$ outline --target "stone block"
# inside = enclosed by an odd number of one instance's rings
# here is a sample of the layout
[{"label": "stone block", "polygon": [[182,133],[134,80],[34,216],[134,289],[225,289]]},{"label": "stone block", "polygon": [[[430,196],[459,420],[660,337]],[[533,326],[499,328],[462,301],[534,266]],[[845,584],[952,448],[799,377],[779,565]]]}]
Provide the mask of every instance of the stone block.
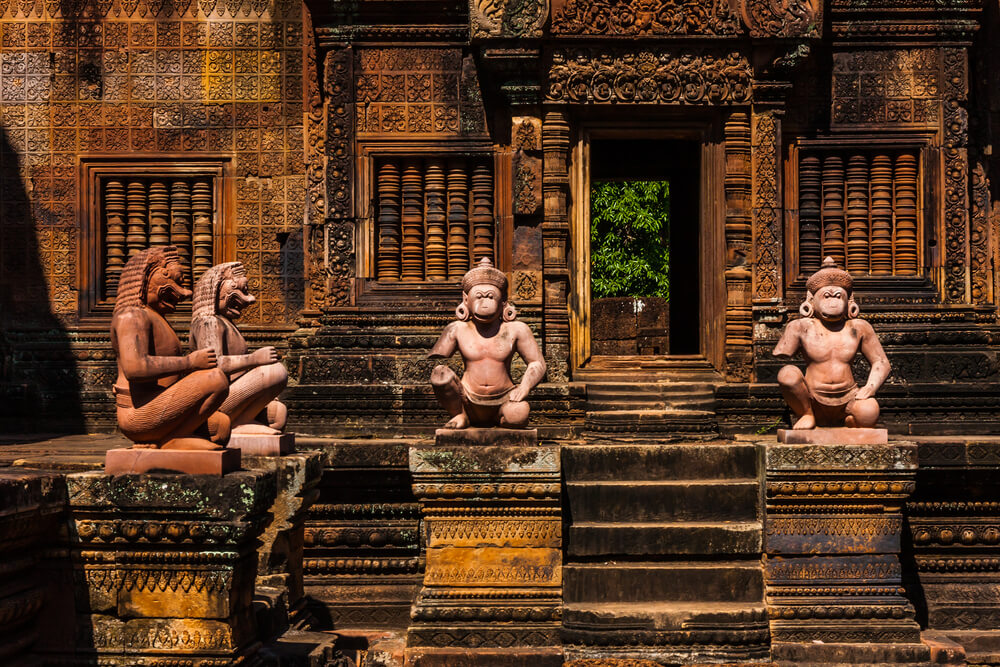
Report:
[{"label": "stone block", "polygon": [[241,462],[240,451],[236,449],[226,449],[206,451],[188,450],[166,450],[154,448],[120,448],[108,450],[105,460],[105,474],[116,475],[158,472],[170,472],[187,474],[220,476],[240,469]]},{"label": "stone block", "polygon": [[528,447],[537,445],[537,429],[476,428],[471,427],[464,429],[436,429],[435,434],[435,445],[442,447],[470,447],[494,445],[501,445],[505,447]]},{"label": "stone block", "polygon": [[456,655],[464,655],[470,664],[527,664],[535,658],[522,653],[526,647],[544,647],[543,654],[556,661],[561,600],[561,521],[560,459],[558,447],[537,446],[534,432],[502,429],[480,429],[473,433],[440,430],[436,445],[411,447],[409,457],[414,493],[420,502],[428,542],[423,586],[411,611],[412,620],[407,635],[408,657],[417,663],[431,665],[466,664],[454,661]]},{"label": "stone block", "polygon": [[777,438],[779,443],[788,444],[840,445],[886,445],[888,441],[888,433],[887,429],[871,428],[827,428],[820,427],[812,429],[778,429]]},{"label": "stone block", "polygon": [[239,450],[246,456],[280,456],[290,454],[295,451],[295,437],[294,433],[264,434],[234,433],[227,444],[227,449]]}]

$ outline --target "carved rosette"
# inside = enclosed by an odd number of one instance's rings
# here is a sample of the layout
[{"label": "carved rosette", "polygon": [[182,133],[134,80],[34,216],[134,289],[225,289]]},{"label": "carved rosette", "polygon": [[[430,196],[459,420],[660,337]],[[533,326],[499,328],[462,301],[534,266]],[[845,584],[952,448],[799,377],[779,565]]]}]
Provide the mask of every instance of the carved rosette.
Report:
[{"label": "carved rosette", "polygon": [[[561,565],[560,448],[520,444],[538,437],[534,431],[511,431],[504,429],[470,429],[463,431],[438,431],[436,446],[410,447],[410,471],[413,476],[413,490],[421,504],[426,536],[426,567],[422,588],[413,607],[407,645],[424,653],[456,651],[467,656],[472,649],[541,648],[557,646],[561,603]],[[472,440],[493,442],[497,445],[472,444]]]},{"label": "carved rosette", "polygon": [[471,25],[471,36],[474,40],[493,38],[529,38],[542,36],[542,28],[549,15],[549,0],[470,0],[469,9]]},{"label": "carved rosette", "polygon": [[751,72],[749,60],[741,52],[716,49],[610,49],[581,48],[577,49],[557,49],[552,53],[548,67],[546,97],[547,101],[596,104],[624,103],[647,104],[748,104],[751,100]]},{"label": "carved rosette", "polygon": [[920,633],[912,605],[906,599],[902,585],[899,551],[903,526],[902,505],[915,488],[916,446],[908,444],[868,445],[795,445],[767,444],[765,452],[766,475],[765,566],[766,598],[771,624],[774,657],[797,655],[802,651],[816,651],[814,659],[820,658],[823,643],[859,644],[858,651],[869,650],[868,644],[918,644]]}]

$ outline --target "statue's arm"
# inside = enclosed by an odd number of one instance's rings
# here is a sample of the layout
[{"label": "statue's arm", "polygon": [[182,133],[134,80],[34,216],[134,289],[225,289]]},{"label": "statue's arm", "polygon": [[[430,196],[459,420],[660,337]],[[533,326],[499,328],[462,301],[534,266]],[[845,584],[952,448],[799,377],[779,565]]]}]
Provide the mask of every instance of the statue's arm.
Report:
[{"label": "statue's arm", "polygon": [[803,320],[794,320],[786,326],[780,339],[772,351],[772,356],[783,359],[790,359],[795,355],[799,348],[801,339],[801,329]]},{"label": "statue's arm", "polygon": [[224,326],[216,316],[211,317],[200,317],[193,319],[191,327],[191,334],[192,349],[212,349],[218,356],[218,367],[227,375],[255,367],[268,362],[266,359],[261,359],[260,349],[255,353],[240,355],[226,355],[225,334]]},{"label": "statue's arm", "polygon": [[854,320],[854,324],[859,330],[861,337],[861,351],[870,364],[871,368],[867,382],[856,394],[856,399],[860,400],[873,396],[886,380],[891,370],[891,365],[871,324],[863,320]]},{"label": "statue's arm", "polygon": [[118,363],[128,381],[151,381],[201,368],[213,368],[216,364],[215,353],[211,351],[197,351],[185,356],[156,356],[148,354],[150,348],[149,333],[149,321],[139,309],[128,309],[114,317],[113,325],[118,343]]},{"label": "statue's arm", "polygon": [[457,349],[458,345],[457,341],[456,328],[460,323],[456,322],[452,322],[445,328],[440,337],[431,350],[428,355],[428,359],[442,359],[451,357]]},{"label": "statue's arm", "polygon": [[516,402],[524,399],[527,395],[544,377],[546,370],[546,366],[543,356],[531,330],[526,324],[518,322],[519,325],[516,338],[516,349],[527,364],[520,385],[511,392],[509,399]]}]

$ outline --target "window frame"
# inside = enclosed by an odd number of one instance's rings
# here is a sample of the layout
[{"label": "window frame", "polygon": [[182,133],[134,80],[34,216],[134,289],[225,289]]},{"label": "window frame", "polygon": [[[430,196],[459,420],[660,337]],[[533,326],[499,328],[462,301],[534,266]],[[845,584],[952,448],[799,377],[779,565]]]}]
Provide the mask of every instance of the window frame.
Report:
[{"label": "window frame", "polygon": [[918,269],[923,272],[917,276],[873,275],[854,276],[854,290],[859,293],[882,294],[889,293],[936,302],[940,300],[939,275],[943,269],[943,237],[942,222],[937,214],[938,204],[935,190],[930,186],[938,176],[940,168],[933,142],[934,132],[908,132],[888,136],[884,133],[814,138],[797,138],[789,142],[785,161],[784,180],[784,270],[786,278],[785,292],[788,297],[804,297],[807,276],[799,272],[799,163],[803,150],[825,153],[832,151],[845,153],[862,148],[867,152],[912,150],[917,158]]},{"label": "window frame", "polygon": [[376,163],[381,158],[424,158],[438,156],[446,160],[458,157],[475,157],[493,161],[494,241],[494,258],[498,269],[509,275],[513,241],[513,215],[512,152],[507,148],[484,141],[431,140],[427,141],[373,141],[359,142],[356,164],[357,180],[355,194],[356,209],[359,213],[355,233],[356,262],[355,301],[358,306],[379,306],[383,308],[425,306],[454,308],[461,296],[460,280],[439,281],[379,282],[375,276],[377,206]]},{"label": "window frame", "polygon": [[[81,322],[105,322],[112,316],[115,300],[102,298],[103,274],[102,250],[103,238],[103,216],[99,208],[101,195],[98,189],[102,178],[120,175],[126,178],[130,176],[152,177],[159,176],[200,176],[213,178],[213,265],[233,257],[235,252],[235,232],[233,218],[235,195],[233,191],[233,156],[220,153],[186,152],[182,153],[139,153],[131,154],[87,153],[78,155],[78,205],[77,209],[80,238],[78,257],[79,314]],[[182,304],[177,313],[186,316],[179,319],[189,319],[191,303]]]}]

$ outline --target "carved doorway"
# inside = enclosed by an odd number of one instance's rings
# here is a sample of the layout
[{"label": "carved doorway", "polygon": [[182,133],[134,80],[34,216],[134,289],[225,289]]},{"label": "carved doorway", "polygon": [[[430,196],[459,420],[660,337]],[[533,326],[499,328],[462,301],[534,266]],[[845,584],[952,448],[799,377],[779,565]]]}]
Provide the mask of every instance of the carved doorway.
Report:
[{"label": "carved doorway", "polygon": [[573,155],[573,293],[570,300],[573,362],[577,378],[607,371],[634,370],[668,375],[712,372],[718,365],[722,343],[721,310],[723,291],[720,202],[723,193],[718,142],[711,141],[709,127],[652,130],[648,132],[584,129]]}]

